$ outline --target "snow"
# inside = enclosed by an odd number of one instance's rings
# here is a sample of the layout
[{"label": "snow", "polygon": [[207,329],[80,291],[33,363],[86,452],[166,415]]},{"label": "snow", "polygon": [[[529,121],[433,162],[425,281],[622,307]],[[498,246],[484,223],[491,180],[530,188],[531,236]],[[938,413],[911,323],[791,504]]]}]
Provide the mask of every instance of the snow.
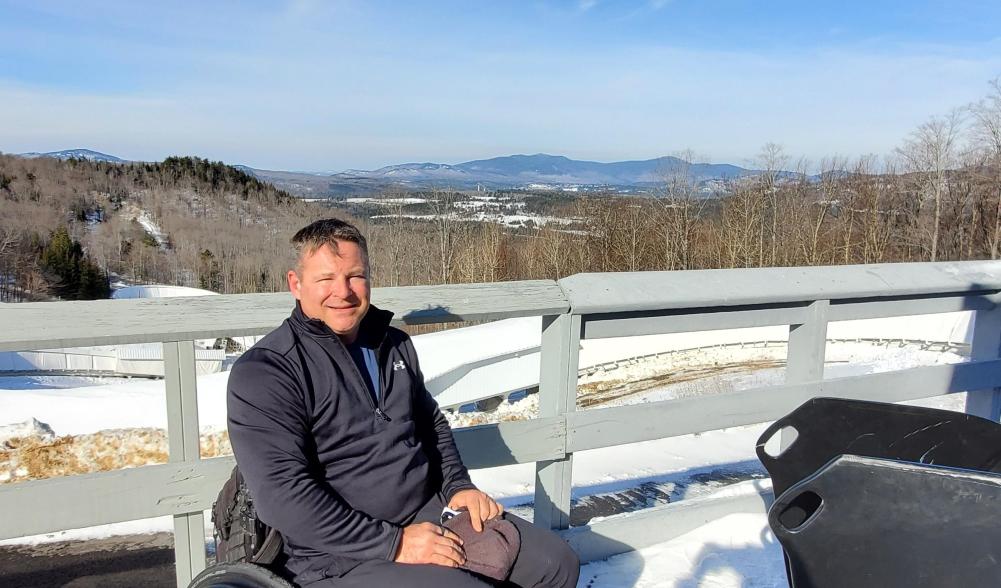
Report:
[{"label": "snow", "polygon": [[582,566],[578,588],[606,588],[630,586],[635,588],[674,587],[725,588],[738,587],[787,587],[781,547],[768,528],[766,516],[759,514],[730,514],[667,542]]},{"label": "snow", "polygon": [[[403,218],[415,220],[432,221],[444,217],[459,222],[483,222],[499,224],[509,227],[520,227],[533,226],[540,227],[550,225],[564,226],[574,223],[577,219],[538,215],[526,213],[510,213],[503,211],[486,211],[471,203],[465,203],[461,208],[469,214],[460,215],[454,212],[446,215],[422,214],[372,215],[371,219],[398,218]],[[523,207],[510,204],[508,207],[517,209]]]},{"label": "snow", "polygon": [[506,354],[535,349],[541,344],[541,317],[525,317],[503,320],[479,325],[416,336],[413,340],[419,358],[421,370],[426,379],[434,378],[453,368]]},{"label": "snow", "polygon": [[[584,373],[580,385],[600,388],[599,380],[618,379],[619,386],[630,380],[643,380],[638,387],[649,388],[648,378],[658,378],[666,383],[694,379],[693,391],[710,389],[719,382],[703,377],[729,370],[751,371],[749,362],[772,362],[780,369],[785,358],[788,327],[759,327],[751,328],[584,340],[581,344],[579,364]],[[437,395],[442,406],[456,406],[534,386],[538,383],[541,317],[527,317],[499,321],[479,326],[450,330],[414,338],[429,389]],[[923,317],[919,320],[875,319],[831,323],[829,330],[829,358],[835,358],[835,347],[855,343],[862,344],[863,352],[871,346],[886,348],[905,346],[905,354],[920,351],[931,352],[923,356],[928,364],[942,351],[956,353],[964,350],[970,336],[970,313],[958,312]],[[830,373],[841,373],[833,362]],[[685,368],[675,375],[668,372]],[[721,369],[716,364],[729,364]]]},{"label": "snow", "polygon": [[[22,422],[35,417],[49,424],[57,435],[80,435],[108,429],[141,428],[165,428],[167,421],[163,380],[130,380],[107,383],[100,379],[97,385],[73,388],[21,389],[0,391],[0,414],[5,422]],[[229,371],[198,377],[198,397],[199,421],[203,431],[215,431],[225,427],[225,392]],[[18,380],[32,380],[37,377],[25,377]],[[57,379],[50,375],[49,381]]]},{"label": "snow", "polygon": [[427,199],[415,197],[389,198],[353,197],[355,198],[346,198],[343,202],[351,204],[364,204],[387,205],[412,204],[422,204],[427,202]]},{"label": "snow", "polygon": [[133,299],[156,298],[167,298],[191,296],[215,296],[220,294],[209,290],[182,286],[157,284],[127,286],[116,289],[112,296],[113,299]]},{"label": "snow", "polygon": [[0,447],[6,447],[11,439],[24,437],[37,437],[44,441],[51,441],[54,437],[54,433],[50,426],[32,418],[20,423],[14,423],[6,425],[0,425]]},{"label": "snow", "polygon": [[[779,384],[783,382],[787,329],[766,328],[677,335],[660,335],[585,342],[581,354],[581,401],[603,406],[634,404]],[[0,380],[0,444],[19,438],[50,440],[53,435],[73,435],[78,456],[102,446],[122,454],[121,447],[137,448],[151,455],[163,455],[166,409],[163,381],[45,376],[22,376]],[[671,501],[745,490],[765,474],[754,453],[755,442],[767,424],[759,424],[579,452],[574,455],[573,498],[579,502],[652,483],[670,495]],[[671,541],[583,566],[579,587],[604,588],[623,586],[786,586],[781,552],[762,515],[733,514],[705,525]],[[969,313],[926,317],[837,323],[831,325],[825,377],[837,377],[965,361],[963,344],[969,340]],[[462,364],[536,348],[539,343],[539,318],[511,320],[414,337],[424,373],[429,378]],[[529,515],[534,492],[535,464],[520,464],[472,471],[473,482],[517,513]],[[213,443],[212,456],[224,445],[226,372],[198,377],[199,416],[203,447]],[[108,537],[114,535],[172,531],[171,516],[1,541],[0,545],[27,544]],[[447,412],[453,426],[531,418],[537,413],[538,396],[530,395],[501,405],[495,412]],[[965,394],[924,400],[923,404],[962,411]],[[0,458],[0,484],[25,475],[25,465],[12,462],[6,470]]]},{"label": "snow", "polygon": [[146,232],[152,236],[156,241],[161,250],[166,250],[168,247],[168,242],[165,234],[153,220],[147,211],[141,211],[136,219]]}]

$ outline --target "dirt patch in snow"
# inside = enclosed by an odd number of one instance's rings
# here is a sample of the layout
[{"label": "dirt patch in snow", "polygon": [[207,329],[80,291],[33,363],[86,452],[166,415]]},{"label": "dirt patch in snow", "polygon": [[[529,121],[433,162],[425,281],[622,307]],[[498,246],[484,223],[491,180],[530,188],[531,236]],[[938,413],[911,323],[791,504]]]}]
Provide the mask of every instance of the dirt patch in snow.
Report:
[{"label": "dirt patch in snow", "polygon": [[723,365],[707,365],[669,370],[649,375],[641,379],[632,379],[610,378],[583,383],[578,386],[578,407],[585,408],[605,404],[624,399],[639,393],[668,385],[687,382],[734,373],[748,373],[760,370],[784,367],[786,362],[782,360],[772,359],[757,359]]},{"label": "dirt patch in snow", "polygon": [[[168,462],[168,444],[165,430],[160,429],[142,428],[138,429],[110,430],[75,436],[64,436],[51,439],[36,435],[10,438],[0,448],[0,484],[121,469]],[[201,456],[205,458],[232,454],[227,431],[202,433],[201,440]]]}]

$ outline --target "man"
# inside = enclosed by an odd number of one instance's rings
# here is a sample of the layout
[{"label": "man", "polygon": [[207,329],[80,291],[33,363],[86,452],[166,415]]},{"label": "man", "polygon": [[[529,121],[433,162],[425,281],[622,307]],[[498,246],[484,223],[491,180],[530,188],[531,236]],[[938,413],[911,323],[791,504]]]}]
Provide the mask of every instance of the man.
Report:
[{"label": "man", "polygon": [[522,545],[507,580],[516,587],[575,587],[580,568],[578,558],[559,537],[511,515],[473,485],[457,451],[449,425],[425,387],[413,345],[406,333],[389,326],[392,313],[371,306],[367,241],[354,226],[336,219],[323,219],[302,229],[291,239],[298,253],[296,268],[288,272],[288,286],[297,303],[291,317],[241,357],[232,368],[228,393],[228,426],[233,449],[261,519],[279,530],[286,540],[287,566],[301,587],[485,587],[489,581],[459,568],[467,562],[462,539],[439,524],[443,507],[468,511],[475,532],[480,533],[486,522],[501,516],[516,525]]}]

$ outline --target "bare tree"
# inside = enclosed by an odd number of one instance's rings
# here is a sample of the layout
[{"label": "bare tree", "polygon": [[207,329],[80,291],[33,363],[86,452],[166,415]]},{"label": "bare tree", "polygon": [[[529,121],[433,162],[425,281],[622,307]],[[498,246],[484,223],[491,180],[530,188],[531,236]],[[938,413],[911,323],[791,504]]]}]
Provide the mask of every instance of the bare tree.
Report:
[{"label": "bare tree", "polygon": [[[758,177],[758,184],[763,203],[762,214],[767,214],[770,218],[770,265],[775,266],[777,262],[778,223],[779,207],[778,198],[779,194],[778,183],[780,173],[788,162],[788,157],[785,153],[782,146],[772,141],[764,145],[758,155],[757,161],[762,173]],[[766,223],[764,217],[759,227],[759,266],[765,265],[764,256],[764,239]]]},{"label": "bare tree", "polygon": [[460,222],[457,217],[455,204],[458,199],[458,194],[451,188],[440,189],[436,188],[432,190],[429,202],[434,217],[433,222],[436,228],[437,248],[439,267],[439,283],[446,284],[450,283],[452,268],[456,251],[455,245],[460,226]]},{"label": "bare tree", "polygon": [[697,227],[706,206],[706,199],[699,197],[696,180],[691,171],[694,155],[690,149],[675,155],[681,163],[676,169],[668,170],[664,175],[664,189],[657,201],[660,205],[657,227],[660,234],[660,266],[667,270],[690,269],[693,265],[693,251]]},{"label": "bare tree", "polygon": [[942,200],[947,191],[948,172],[956,165],[959,152],[959,141],[962,129],[962,112],[957,109],[942,117],[933,117],[918,127],[898,150],[908,163],[911,170],[917,174],[916,178],[920,184],[920,195],[922,199],[930,197],[933,202],[933,215],[931,231],[930,260],[937,261],[941,226]]},{"label": "bare tree", "polygon": [[1001,250],[1001,78],[996,78],[990,82],[991,90],[990,95],[969,107],[973,119],[972,130],[974,146],[979,148],[983,156],[984,175],[993,186],[992,194],[994,202],[992,206],[984,201],[982,218],[991,223],[987,233],[987,244],[991,259],[997,259]]},{"label": "bare tree", "polygon": [[13,250],[16,245],[20,242],[20,232],[13,227],[2,227],[0,230],[0,255],[6,254]]}]

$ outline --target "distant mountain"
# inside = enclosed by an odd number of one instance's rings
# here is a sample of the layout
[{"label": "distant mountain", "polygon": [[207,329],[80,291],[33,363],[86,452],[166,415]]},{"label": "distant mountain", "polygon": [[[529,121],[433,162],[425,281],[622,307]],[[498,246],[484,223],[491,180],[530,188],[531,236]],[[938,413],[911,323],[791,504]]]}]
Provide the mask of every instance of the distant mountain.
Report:
[{"label": "distant mountain", "polygon": [[667,178],[685,171],[695,182],[711,179],[730,179],[746,175],[749,171],[732,165],[708,164],[699,163],[689,164],[676,157],[662,157],[648,160],[605,163],[575,160],[562,156],[537,154],[533,155],[516,155],[461,163],[455,167],[468,173],[478,175],[485,174],[534,182],[548,183],[628,186],[663,183]]},{"label": "distant mountain", "polygon": [[394,188],[415,189],[437,186],[441,187],[470,188],[479,185],[494,188],[515,188],[536,185],[563,186],[583,186],[617,188],[640,188],[660,185],[673,176],[684,172],[695,183],[743,177],[757,172],[728,164],[687,163],[675,157],[662,157],[649,160],[606,163],[576,160],[561,156],[536,154],[532,155],[516,155],[464,162],[455,165],[427,162],[392,165],[373,170],[351,170],[330,174],[311,174],[254,170],[247,172],[278,184],[288,190],[310,196],[331,195],[335,196],[354,195]]},{"label": "distant mountain", "polygon": [[[683,173],[694,183],[704,187],[726,180],[752,175],[759,172],[727,164],[687,163],[678,158],[669,156],[652,159],[604,163],[571,159],[567,157],[540,153],[532,155],[513,155],[453,164],[418,162],[392,165],[373,170],[348,170],[337,173],[265,170],[237,164],[233,167],[299,196],[317,198],[360,195],[395,189],[420,189],[432,187],[474,188],[480,186],[491,188],[517,188],[547,186],[556,188],[574,186],[586,188],[642,190],[662,185],[671,178]],[[88,149],[71,149],[44,153],[22,153],[22,157],[50,157],[64,160],[73,158],[124,164],[124,159]]]},{"label": "distant mountain", "polygon": [[73,149],[43,153],[33,152],[18,154],[22,157],[30,158],[41,157],[49,157],[62,160],[75,159],[80,159],[94,161],[100,161],[112,163],[124,163],[127,161],[115,156],[106,154],[88,149]]}]

